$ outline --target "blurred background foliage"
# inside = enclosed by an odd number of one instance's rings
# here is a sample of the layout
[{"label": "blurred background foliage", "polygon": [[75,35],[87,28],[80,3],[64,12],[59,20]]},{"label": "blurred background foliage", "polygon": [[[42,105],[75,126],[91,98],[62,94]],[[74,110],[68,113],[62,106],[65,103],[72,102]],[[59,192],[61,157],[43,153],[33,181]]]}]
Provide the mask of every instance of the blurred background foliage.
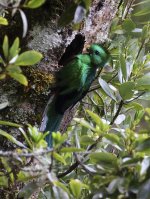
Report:
[{"label": "blurred background foliage", "polygon": [[[39,199],[50,198],[82,198],[97,199],[101,198],[120,199],[130,199],[134,198],[141,199],[150,199],[150,146],[150,110],[149,106],[150,94],[150,30],[149,17],[150,0],[125,0],[120,2],[117,14],[111,25],[107,45],[113,60],[113,68],[109,67],[98,75],[93,84],[86,97],[80,102],[73,120],[65,133],[53,133],[54,145],[54,149],[47,149],[47,145],[44,139],[47,133],[43,134],[35,127],[28,125],[28,127],[6,121],[0,121],[1,126],[9,126],[19,129],[20,133],[24,138],[24,144],[4,130],[0,129],[0,134],[16,145],[16,149],[14,152],[6,151],[1,151],[0,154],[1,161],[0,166],[0,185],[3,190],[14,197],[25,198],[29,198],[35,194],[34,197]],[[22,73],[20,66],[25,65],[33,65],[28,60],[33,60],[31,56],[35,56],[35,63],[41,59],[41,54],[37,53],[19,58],[19,46],[16,39],[14,43],[14,47],[9,49],[6,44],[7,37],[6,36],[2,45],[4,56],[7,62],[3,61],[3,55],[0,62],[1,72],[0,70],[1,79],[7,78],[3,75],[9,72],[9,76],[13,77],[8,69],[13,63],[13,72]],[[64,9],[57,25],[63,26],[81,23],[88,14],[91,5],[91,1],[71,1],[69,9]],[[45,3],[41,0],[36,1],[35,0],[25,1],[21,7],[35,8]],[[9,22],[3,14],[0,18],[1,25],[8,25]],[[21,14],[24,26],[23,31],[25,35],[27,19],[24,19],[24,14]],[[8,51],[13,56],[9,59]],[[0,108],[3,109],[5,105],[0,104]],[[57,0],[56,5],[63,2]],[[21,1],[20,0],[18,5],[19,10]],[[17,53],[18,57],[13,59]]]}]

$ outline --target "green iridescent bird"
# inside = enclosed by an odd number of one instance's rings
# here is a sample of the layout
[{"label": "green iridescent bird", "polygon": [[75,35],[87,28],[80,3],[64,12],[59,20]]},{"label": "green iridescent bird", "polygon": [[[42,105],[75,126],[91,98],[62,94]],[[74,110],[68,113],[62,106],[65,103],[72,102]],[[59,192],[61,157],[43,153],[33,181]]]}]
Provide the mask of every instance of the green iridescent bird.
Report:
[{"label": "green iridescent bird", "polygon": [[81,54],[74,56],[74,58],[70,60],[70,62],[60,69],[61,70],[56,73],[56,82],[55,93],[51,99],[50,100],[45,110],[40,130],[43,131],[49,131],[49,135],[47,135],[46,140],[48,144],[49,147],[52,147],[52,132],[56,132],[58,130],[64,114],[67,109],[72,107],[86,95],[91,85],[95,78],[96,72],[98,68],[103,68],[110,59],[110,55],[106,49],[100,45],[96,44],[92,44],[87,50],[88,53],[84,54]]}]

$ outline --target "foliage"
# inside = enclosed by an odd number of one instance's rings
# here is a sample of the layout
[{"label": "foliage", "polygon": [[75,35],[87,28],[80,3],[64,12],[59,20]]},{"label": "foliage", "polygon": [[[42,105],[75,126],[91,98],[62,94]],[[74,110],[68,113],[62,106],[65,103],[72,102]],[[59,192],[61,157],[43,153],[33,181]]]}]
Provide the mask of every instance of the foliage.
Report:
[{"label": "foliage", "polygon": [[[150,100],[150,58],[149,49],[150,27],[147,16],[148,11],[145,7],[150,1],[132,1],[126,0],[120,7],[117,15],[112,24],[110,32],[110,41],[109,51],[111,52],[114,64],[112,70],[108,72],[103,72],[94,83],[88,94],[80,104],[77,111],[77,115],[72,122],[66,133],[62,135],[58,132],[53,134],[54,144],[54,149],[48,149],[44,139],[47,133],[43,134],[35,127],[29,125],[27,130],[20,125],[4,121],[0,121],[0,125],[9,126],[19,129],[24,138],[24,143],[22,143],[7,132],[1,129],[0,135],[4,136],[19,147],[13,152],[0,151],[1,163],[0,186],[4,188],[11,187],[14,192],[18,197],[29,198],[33,193],[37,192],[37,198],[41,199],[46,198],[88,198],[93,199],[104,198],[119,199],[124,198],[150,199],[150,194],[149,190],[150,184],[150,178],[149,174],[150,168],[150,135],[149,131],[150,127],[150,109],[143,101]],[[12,64],[15,69],[21,66],[32,64],[27,51],[19,55],[19,48],[18,39],[15,40],[13,45],[9,48],[7,36],[5,37],[3,47],[4,58],[1,58],[1,65],[5,67],[8,75],[8,64]],[[76,9],[82,1],[75,1],[75,9],[70,14],[74,16]],[[16,190],[17,183],[24,182],[22,190]],[[35,1],[26,1],[26,5],[34,6]],[[42,57],[36,54],[35,59],[31,59],[35,62]],[[16,56],[16,51],[18,56],[14,63],[9,62]],[[142,17],[142,23],[138,24],[139,17]],[[143,6],[140,12],[138,6]],[[6,107],[4,103],[0,108]],[[66,20],[63,24],[66,25]]]},{"label": "foliage", "polygon": [[9,76],[11,77],[19,82],[24,85],[27,86],[28,82],[26,78],[22,73],[20,66],[26,66],[35,64],[40,61],[42,57],[41,53],[37,52],[32,50],[24,52],[19,55],[20,50],[19,45],[19,38],[17,37],[14,41],[11,47],[9,47],[9,41],[7,36],[5,36],[4,39],[2,47],[3,51],[3,58],[1,55],[0,60],[0,80],[1,80],[7,77],[5,76]]}]

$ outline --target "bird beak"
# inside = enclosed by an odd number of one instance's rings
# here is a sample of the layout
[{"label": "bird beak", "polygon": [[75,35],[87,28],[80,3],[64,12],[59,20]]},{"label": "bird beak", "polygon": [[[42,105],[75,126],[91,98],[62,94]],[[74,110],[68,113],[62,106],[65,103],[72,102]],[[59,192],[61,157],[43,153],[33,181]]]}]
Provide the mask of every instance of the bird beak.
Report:
[{"label": "bird beak", "polygon": [[85,45],[83,51],[84,55],[86,53],[90,53],[89,52],[90,45]]}]

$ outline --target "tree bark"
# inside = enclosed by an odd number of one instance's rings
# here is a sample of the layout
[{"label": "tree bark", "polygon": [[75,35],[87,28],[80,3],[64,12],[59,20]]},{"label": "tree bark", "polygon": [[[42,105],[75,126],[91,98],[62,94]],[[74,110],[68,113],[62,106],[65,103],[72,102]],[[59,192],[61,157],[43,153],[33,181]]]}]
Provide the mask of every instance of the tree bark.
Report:
[{"label": "tree bark", "polygon": [[[4,109],[0,110],[0,120],[5,120],[18,123],[35,125],[39,127],[46,104],[51,94],[50,90],[51,82],[51,74],[55,71],[62,67],[63,63],[58,64],[70,43],[73,47],[74,46],[72,54],[82,51],[81,49],[92,43],[103,43],[109,40],[109,31],[112,20],[117,12],[118,4],[118,0],[104,0],[106,1],[93,0],[92,5],[80,31],[73,30],[69,24],[67,27],[62,28],[57,26],[58,19],[62,16],[59,16],[70,1],[60,1],[50,2],[38,9],[32,11],[27,9],[26,13],[29,25],[28,34],[26,38],[21,40],[21,47],[22,51],[28,49],[33,49],[42,53],[44,58],[40,63],[33,67],[27,67],[24,69],[24,73],[28,78],[29,82],[29,86],[25,88],[18,83],[11,79],[6,79],[0,82],[0,104],[5,102],[8,104]],[[2,42],[3,37],[6,33],[12,42],[15,37],[19,35],[21,39],[22,31],[22,26],[20,16],[16,15],[11,21],[11,24],[6,28],[1,28],[2,32],[0,40]],[[63,122],[61,126],[61,130],[64,131],[71,120],[75,111],[73,110],[66,113]],[[1,137],[0,140],[1,149],[6,150],[10,150],[13,146],[5,139]],[[13,128],[3,128],[8,132],[22,141],[21,135]],[[76,46],[72,43],[74,40],[76,36]],[[69,58],[69,52],[66,56],[65,60]],[[59,7],[59,3],[64,6]]]}]

